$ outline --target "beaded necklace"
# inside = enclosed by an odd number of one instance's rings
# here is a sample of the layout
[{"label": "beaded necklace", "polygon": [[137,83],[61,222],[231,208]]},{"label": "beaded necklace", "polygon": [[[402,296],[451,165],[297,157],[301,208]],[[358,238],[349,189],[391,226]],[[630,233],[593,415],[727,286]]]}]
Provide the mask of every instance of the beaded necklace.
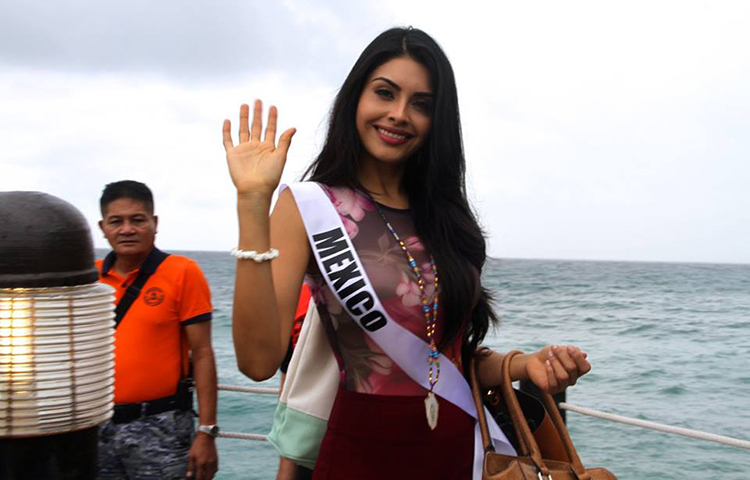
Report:
[{"label": "beaded necklace", "polygon": [[415,259],[384,214],[378,203],[373,200],[373,203],[389,231],[404,253],[415,277],[420,293],[422,311],[424,315],[426,324],[426,334],[429,346],[428,359],[427,357],[429,367],[428,378],[430,389],[425,400],[425,409],[428,424],[433,431],[437,427],[438,413],[438,403],[433,391],[439,379],[440,373],[440,360],[435,338],[438,310],[438,272],[434,257],[430,254],[430,262],[434,275],[434,293],[432,303],[427,296],[425,282]]}]

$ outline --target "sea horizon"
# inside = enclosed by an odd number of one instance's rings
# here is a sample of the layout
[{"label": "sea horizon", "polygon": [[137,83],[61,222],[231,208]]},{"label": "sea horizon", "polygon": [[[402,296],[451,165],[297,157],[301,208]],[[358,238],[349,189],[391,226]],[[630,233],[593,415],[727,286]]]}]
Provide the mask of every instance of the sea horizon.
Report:
[{"label": "sea horizon", "polygon": [[[654,260],[632,259],[611,259],[589,258],[568,258],[546,257],[497,257],[488,255],[486,259],[495,261],[510,260],[535,261],[567,261],[571,262],[630,263],[663,264],[727,265],[731,265],[746,266],[750,265],[750,261],[722,261],[700,260]],[[185,253],[193,252],[202,253],[225,253],[230,256],[229,250],[197,249],[171,249],[157,245],[157,247],[166,252]],[[112,250],[106,247],[94,247],[95,252],[106,251]]]}]

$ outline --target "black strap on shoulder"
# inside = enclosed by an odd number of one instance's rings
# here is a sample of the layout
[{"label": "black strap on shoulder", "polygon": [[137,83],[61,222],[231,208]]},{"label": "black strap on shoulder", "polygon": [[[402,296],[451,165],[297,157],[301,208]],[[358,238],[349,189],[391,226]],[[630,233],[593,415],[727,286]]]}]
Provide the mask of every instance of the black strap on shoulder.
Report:
[{"label": "black strap on shoulder", "polygon": [[127,289],[118,303],[115,312],[115,328],[117,328],[129,309],[140,294],[142,288],[152,274],[156,271],[159,265],[170,255],[154,248],[147,258],[142,264],[139,273],[134,281]]}]

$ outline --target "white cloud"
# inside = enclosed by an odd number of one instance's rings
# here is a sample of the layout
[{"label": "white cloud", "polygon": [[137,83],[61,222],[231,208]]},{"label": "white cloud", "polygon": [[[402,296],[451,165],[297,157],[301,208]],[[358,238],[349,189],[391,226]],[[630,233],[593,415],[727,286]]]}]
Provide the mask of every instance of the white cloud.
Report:
[{"label": "white cloud", "polygon": [[7,116],[4,112],[2,122],[8,126],[0,132],[0,143],[5,146],[1,164],[0,190],[24,189],[45,191],[72,202],[85,213],[93,225],[98,218],[97,201],[105,183],[126,178],[145,181],[155,191],[157,212],[161,216],[160,242],[173,248],[200,249],[222,249],[234,244],[236,236],[235,196],[226,168],[221,140],[221,119],[228,117],[235,122],[240,102],[250,102],[256,97],[268,99],[279,107],[281,124],[289,127],[293,118],[299,125],[285,174],[287,181],[293,181],[302,171],[319,147],[319,128],[335,91],[328,86],[306,81],[304,88],[286,74],[278,73],[239,79],[235,88],[177,86],[158,78],[130,78],[10,71],[4,76],[16,78],[14,85],[3,85]]}]

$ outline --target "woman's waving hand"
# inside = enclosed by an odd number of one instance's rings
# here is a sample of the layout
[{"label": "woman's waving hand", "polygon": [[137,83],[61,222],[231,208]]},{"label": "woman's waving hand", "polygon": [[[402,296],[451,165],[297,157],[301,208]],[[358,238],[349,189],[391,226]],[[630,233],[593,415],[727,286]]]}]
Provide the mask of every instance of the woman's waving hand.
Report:
[{"label": "woman's waving hand", "polygon": [[249,106],[245,104],[241,105],[239,124],[239,143],[235,145],[231,133],[231,123],[228,119],[223,122],[223,142],[227,157],[227,161],[231,177],[239,195],[257,194],[270,196],[279,184],[292,138],[297,129],[291,128],[283,132],[279,138],[277,146],[276,138],[278,111],[275,106],[270,107],[264,136],[261,139],[262,127],[262,103],[259,99],[254,102],[252,124],[249,123]]}]

